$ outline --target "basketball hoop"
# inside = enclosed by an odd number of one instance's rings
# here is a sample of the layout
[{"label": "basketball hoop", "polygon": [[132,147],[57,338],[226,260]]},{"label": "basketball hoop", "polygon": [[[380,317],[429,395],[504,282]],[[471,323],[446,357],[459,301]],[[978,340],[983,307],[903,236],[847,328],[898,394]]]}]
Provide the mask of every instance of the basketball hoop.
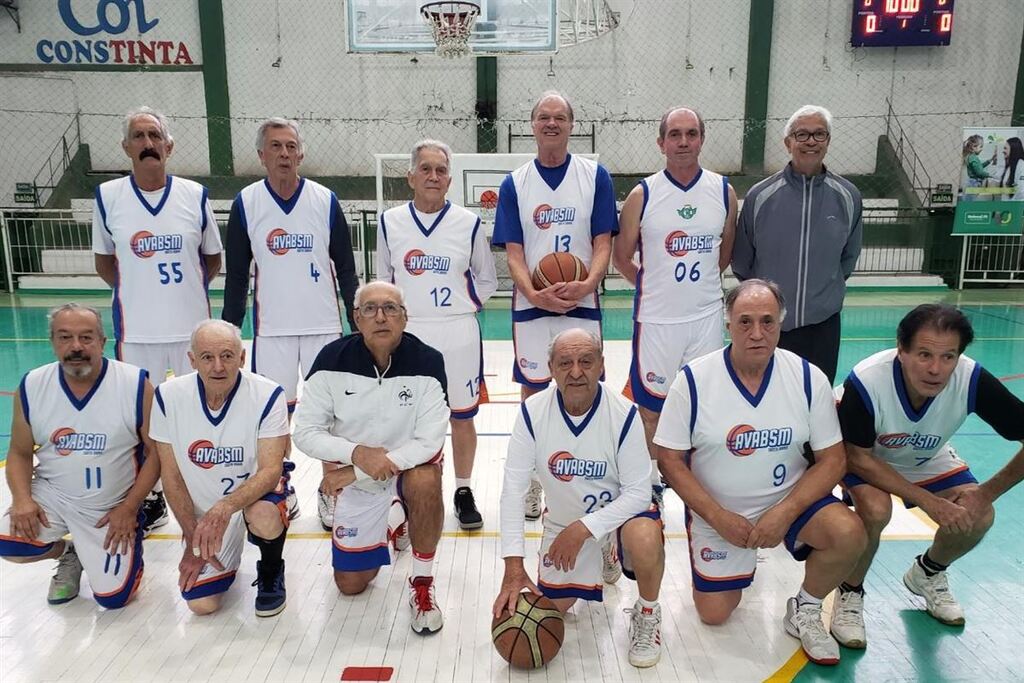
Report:
[{"label": "basketball hoop", "polygon": [[471,53],[469,41],[473,26],[480,12],[480,6],[474,2],[462,1],[427,2],[420,10],[420,14],[430,27],[436,45],[435,54],[447,58],[453,58],[465,56]]}]

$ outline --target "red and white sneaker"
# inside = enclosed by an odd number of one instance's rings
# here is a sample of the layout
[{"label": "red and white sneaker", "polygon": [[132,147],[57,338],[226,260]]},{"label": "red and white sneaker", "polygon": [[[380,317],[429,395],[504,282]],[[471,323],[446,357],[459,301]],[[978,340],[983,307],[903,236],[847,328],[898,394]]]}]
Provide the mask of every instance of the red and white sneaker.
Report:
[{"label": "red and white sneaker", "polygon": [[408,525],[405,510],[400,500],[396,498],[393,502],[389,511],[388,522],[388,530],[387,534],[388,540],[396,553],[400,552],[409,548],[411,541],[408,531]]},{"label": "red and white sneaker", "polygon": [[409,602],[412,613],[412,629],[419,634],[428,634],[438,632],[443,627],[443,615],[436,601],[434,588],[433,577],[417,577],[409,579],[410,593],[410,598]]}]

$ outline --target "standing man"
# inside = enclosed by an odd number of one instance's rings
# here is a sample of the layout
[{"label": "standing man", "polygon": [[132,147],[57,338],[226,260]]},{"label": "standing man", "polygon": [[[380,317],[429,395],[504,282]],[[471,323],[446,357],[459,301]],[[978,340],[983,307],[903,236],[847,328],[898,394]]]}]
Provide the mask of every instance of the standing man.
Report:
[{"label": "standing man", "polygon": [[191,611],[202,616],[219,610],[223,596],[235,579],[246,535],[261,551],[257,566],[255,612],[261,618],[281,613],[286,603],[283,550],[288,520],[286,499],[287,476],[283,469],[289,429],[283,389],[266,378],[244,371],[245,353],[238,328],[221,320],[205,320],[193,331],[189,358],[196,372],[175,378],[157,388],[152,413],[152,437],[159,452],[168,501],[183,533],[184,547],[179,566],[179,588]]},{"label": "standing man", "polygon": [[[96,190],[92,226],[93,249],[97,274],[113,289],[113,319],[117,359],[146,369],[153,386],[159,386],[166,378],[168,370],[179,376],[188,372],[188,339],[194,325],[209,316],[208,284],[217,274],[221,265],[221,240],[206,188],[190,180],[169,175],[165,168],[175,146],[163,114],[144,106],[129,112],[124,119],[122,148],[133,164],[131,175],[103,183]],[[167,523],[166,505],[159,487],[143,502],[144,534]]]},{"label": "standing man", "polygon": [[788,600],[783,625],[788,634],[799,638],[808,659],[820,664],[837,664],[840,649],[821,621],[822,600],[850,573],[867,542],[859,518],[830,494],[845,472],[845,457],[832,389],[822,372],[807,361],[776,347],[785,312],[781,291],[775,284],[752,278],[730,291],[725,301],[732,344],[686,364],[671,386],[655,438],[661,472],[687,506],[686,518],[691,557],[694,604],[703,623],[720,624],[727,620],[754,579],[758,549],[783,545],[799,561],[806,561],[803,583],[797,595]]},{"label": "standing man", "polygon": [[[348,226],[335,194],[322,185],[298,175],[305,151],[297,122],[281,118],[269,118],[260,125],[256,138],[257,152],[268,177],[246,187],[237,196],[231,208],[227,231],[227,249],[230,253],[225,282],[223,319],[241,328],[245,316],[251,261],[256,260],[253,294],[253,341],[251,371],[265,376],[284,388],[290,416],[295,407],[300,369],[306,375],[321,348],[343,334],[337,293],[340,288],[351,330],[355,328],[352,313],[357,280]],[[318,510],[322,525],[329,530],[333,500],[319,492]],[[296,506],[291,516],[299,514]]]},{"label": "standing man", "polygon": [[377,236],[377,274],[380,279],[389,280],[405,292],[409,320],[406,330],[443,354],[451,415],[450,424],[456,483],[454,509],[461,529],[476,529],[484,525],[470,485],[477,441],[474,419],[481,403],[488,401],[484,380],[481,333],[476,313],[498,288],[494,260],[478,216],[445,200],[450,183],[451,150],[444,142],[423,139],[413,147],[407,180],[414,193],[413,202],[387,210],[380,218]]},{"label": "standing man", "polygon": [[[0,556],[11,562],[25,563],[57,558],[57,571],[50,583],[47,601],[51,604],[63,604],[77,597],[83,568],[88,574],[94,597],[99,605],[112,609],[126,605],[140,584],[143,567],[140,505],[159,477],[159,464],[148,435],[149,410],[154,392],[142,369],[102,357],[106,340],[98,310],[70,303],[50,311],[50,339],[57,361],[31,371],[23,378],[14,402],[10,445],[5,469],[13,505],[0,520]],[[70,532],[72,540],[62,540]]]},{"label": "standing man", "polygon": [[970,322],[958,309],[944,304],[919,305],[902,319],[897,330],[897,348],[876,353],[856,365],[844,385],[839,414],[845,440],[850,472],[843,481],[868,534],[868,545],[855,568],[841,585],[830,630],[841,644],[858,649],[867,645],[863,616],[863,583],[892,512],[891,494],[900,496],[908,507],[919,506],[939,527],[929,548],[914,560],[902,579],[908,590],[924,598],[928,614],[948,625],[964,625],[964,610],[950,593],[946,569],[980,542],[994,521],[993,502],[1024,478],[1024,449],[987,481],[979,485],[966,462],[959,458],[948,442],[972,411],[1006,440],[1024,441],[1024,404],[990,373],[963,353],[975,336]]},{"label": "standing man", "polygon": [[[615,533],[623,571],[638,584],[639,598],[631,611],[628,659],[636,667],[651,667],[659,661],[661,610],[657,600],[664,571],[664,545],[659,509],[652,504],[649,486],[650,461],[634,406],[599,382],[605,365],[599,336],[578,328],[559,333],[552,342],[548,366],[556,385],[523,401],[510,440],[501,499],[501,542],[506,571],[493,610],[496,617],[505,609],[514,614],[519,593],[525,588],[552,599],[563,613],[579,599],[602,601],[602,538]],[[542,479],[547,501],[537,589],[524,569],[524,497],[533,475]]]},{"label": "standing man", "polygon": [[[492,243],[506,249],[510,275],[514,283],[512,314],[514,353],[513,379],[520,384],[523,399],[547,387],[551,378],[547,371],[547,351],[550,341],[561,331],[579,326],[600,336],[601,315],[597,290],[610,263],[612,236],[619,231],[612,178],[604,167],[591,160],[569,154],[568,145],[574,122],[573,110],[566,98],[555,90],[542,93],[531,113],[531,125],[537,145],[537,158],[510,173],[500,185]],[[551,252],[570,252],[581,259],[589,271],[586,281],[561,283],[536,291],[530,277],[542,258]],[[526,517],[533,520],[541,516],[541,485],[534,480],[527,497]]]},{"label": "standing man", "polygon": [[407,520],[413,555],[409,603],[412,613],[412,630],[423,635],[441,630],[444,617],[436,600],[433,573],[435,552],[442,533],[443,511],[440,462],[450,413],[447,403],[444,361],[440,353],[404,331],[407,317],[401,290],[391,283],[375,281],[361,287],[356,293],[357,333],[331,343],[321,351],[305,383],[303,398],[295,412],[295,445],[312,458],[342,465],[326,475],[323,486],[328,493],[338,496],[332,527],[334,581],[344,595],[361,594],[383,566],[392,563],[391,549]]},{"label": "standing man", "polygon": [[[657,143],[666,159],[665,170],[640,181],[625,200],[620,217],[620,231],[614,241],[613,258],[616,269],[635,287],[633,352],[626,392],[638,405],[650,454],[654,457],[653,438],[668,388],[681,367],[691,360],[722,347],[724,330],[721,273],[730,263],[737,213],[737,197],[727,178],[701,167],[698,159],[705,137],[705,125],[698,112],[681,106],[668,111],[661,119]],[[656,465],[651,472],[656,493],[662,489]],[[639,246],[639,264],[633,260]]]},{"label": "standing man", "polygon": [[785,321],[778,347],[792,351],[820,368],[832,384],[835,380],[841,334],[840,315],[846,289],[845,282],[853,272],[860,252],[862,239],[862,205],[860,192],[850,181],[829,171],[823,163],[830,142],[832,114],[823,107],[808,105],[797,110],[788,120],[784,132],[784,143],[792,159],[783,170],[754,185],[746,194],[732,255],[732,269],[738,279],[760,278],[777,282],[793,308],[791,317]]}]

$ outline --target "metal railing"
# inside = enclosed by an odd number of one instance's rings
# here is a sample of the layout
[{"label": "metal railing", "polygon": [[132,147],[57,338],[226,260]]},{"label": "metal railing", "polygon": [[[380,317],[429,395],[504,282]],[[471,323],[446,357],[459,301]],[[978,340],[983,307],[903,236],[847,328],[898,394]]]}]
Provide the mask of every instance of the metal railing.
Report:
[{"label": "metal railing", "polygon": [[932,187],[932,180],[892,107],[891,101],[887,97],[886,135],[911,186],[922,206],[929,206]]},{"label": "metal railing", "polygon": [[1024,236],[1019,235],[1003,236],[988,236],[968,235],[963,237],[965,241],[960,266],[959,282],[961,287],[964,283],[1007,284],[1024,284]]},{"label": "metal railing", "polygon": [[[11,208],[0,210],[0,235],[3,239],[5,275],[8,291],[14,291],[20,277],[29,275],[60,276],[93,275],[95,271],[92,254],[91,210]],[[865,208],[865,245],[855,272],[862,274],[919,274],[926,271],[927,213],[924,209],[893,208]],[[372,209],[345,208],[358,273],[363,280],[375,276],[374,259],[376,248],[376,213]],[[500,292],[510,293],[512,286],[503,250],[494,250]],[[229,215],[226,211],[214,211],[223,233]],[[1012,259],[1010,246],[1000,246],[997,251],[1003,259]],[[1019,261],[1021,248],[1018,240],[1015,254]],[[1006,281],[984,276],[987,282]],[[987,244],[990,256],[997,249]],[[620,277],[614,272],[607,276],[611,279]]]},{"label": "metal railing", "polygon": [[73,118],[47,157],[46,161],[33,178],[36,206],[45,206],[50,197],[68,168],[81,142],[80,112],[76,112]]}]

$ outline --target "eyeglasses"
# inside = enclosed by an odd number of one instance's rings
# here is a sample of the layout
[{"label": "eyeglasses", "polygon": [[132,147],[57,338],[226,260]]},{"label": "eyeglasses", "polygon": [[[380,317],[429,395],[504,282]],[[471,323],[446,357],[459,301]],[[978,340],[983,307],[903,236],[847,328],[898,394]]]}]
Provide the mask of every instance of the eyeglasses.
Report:
[{"label": "eyeglasses", "polygon": [[383,311],[386,317],[392,318],[398,316],[405,311],[405,307],[392,302],[387,302],[382,304],[372,303],[367,303],[360,306],[356,309],[363,318],[373,318],[377,316],[378,311]]},{"label": "eyeglasses", "polygon": [[799,142],[805,142],[812,138],[818,142],[823,142],[829,139],[830,135],[829,131],[819,130],[812,132],[801,130],[792,133],[792,137]]}]

